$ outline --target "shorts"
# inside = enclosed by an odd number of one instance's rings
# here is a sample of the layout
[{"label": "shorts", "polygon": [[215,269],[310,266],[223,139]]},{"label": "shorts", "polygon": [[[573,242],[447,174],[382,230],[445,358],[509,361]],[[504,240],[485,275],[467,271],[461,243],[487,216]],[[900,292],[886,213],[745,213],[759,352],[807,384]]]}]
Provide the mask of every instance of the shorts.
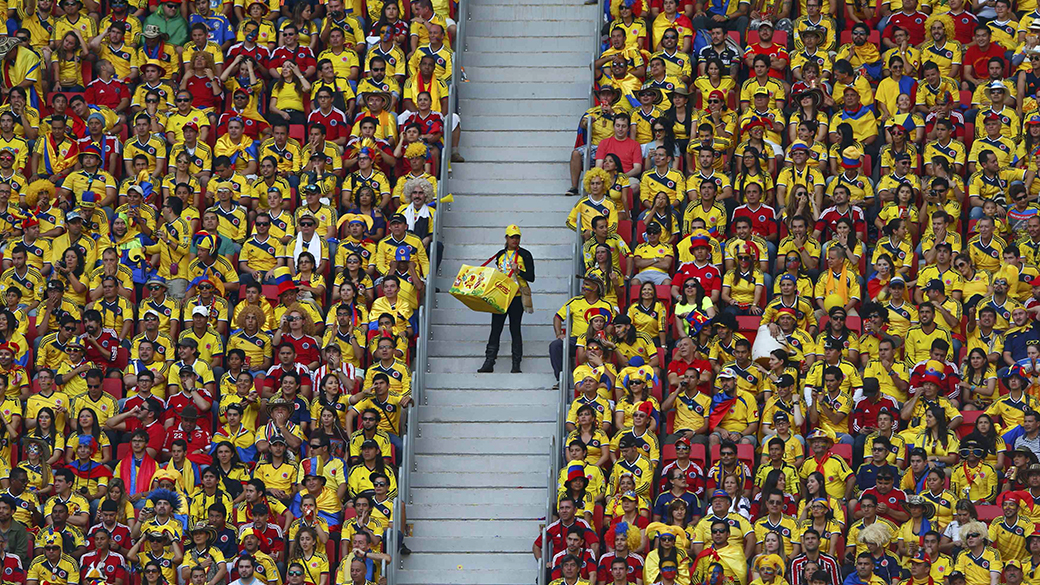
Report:
[{"label": "shorts", "polygon": [[584,156],[587,150],[591,147],[591,153],[590,158],[594,161],[596,156],[598,147],[597,145],[585,144],[574,149],[578,152],[583,156]]},{"label": "shorts", "polygon": [[633,279],[638,279],[642,282],[650,282],[656,285],[663,285],[671,283],[671,278],[668,273],[657,270],[648,269],[634,275]]}]

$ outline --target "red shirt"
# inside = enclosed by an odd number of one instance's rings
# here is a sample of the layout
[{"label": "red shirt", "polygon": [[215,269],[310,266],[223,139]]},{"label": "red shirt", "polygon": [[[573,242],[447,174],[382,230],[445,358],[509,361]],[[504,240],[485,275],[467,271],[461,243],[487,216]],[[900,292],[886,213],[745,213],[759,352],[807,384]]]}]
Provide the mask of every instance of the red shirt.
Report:
[{"label": "red shirt", "polygon": [[[589,549],[583,549],[577,556],[581,564],[579,568],[579,576],[583,579],[587,579],[591,574],[595,574],[597,569],[596,562]],[[551,579],[556,580],[562,578],[562,559],[570,553],[566,549],[555,554],[552,560],[552,568]]]},{"label": "red shirt", "polygon": [[110,528],[99,522],[90,528],[86,536],[88,548],[92,552],[95,548],[92,536],[99,529],[104,528],[110,532],[112,541],[120,547],[128,549],[132,547],[133,543],[130,530],[128,526],[122,524],[116,523],[114,527]]},{"label": "red shirt", "polygon": [[213,90],[213,83],[209,78],[202,76],[194,75],[188,78],[186,89],[193,95],[193,106],[201,109],[206,108],[214,108],[220,103],[219,95],[214,95]]},{"label": "red shirt", "polygon": [[187,457],[190,461],[203,465],[212,464],[212,457],[205,453],[210,445],[210,433],[202,428],[197,426],[191,432],[185,431],[179,424],[167,431],[165,442],[163,448],[164,452],[169,453],[173,442],[179,439],[185,440],[188,444]]},{"label": "red shirt", "polygon": [[[683,470],[688,482],[687,490],[695,495],[699,500],[703,500],[705,493],[705,474],[703,468],[696,462],[691,460],[685,470]],[[678,461],[673,461],[662,469],[661,474],[659,493],[663,493],[670,489],[669,481],[670,474],[672,469],[679,468]]]},{"label": "red shirt", "polygon": [[349,136],[351,130],[346,119],[344,112],[336,108],[332,108],[328,114],[322,113],[320,109],[314,109],[309,115],[307,121],[308,126],[315,123],[320,123],[326,130],[326,140],[330,141],[334,141],[341,137]]},{"label": "red shirt", "polygon": [[718,268],[713,264],[709,263],[702,267],[698,267],[694,262],[689,262],[682,265],[676,273],[672,280],[672,285],[677,286],[681,289],[685,281],[689,278],[694,278],[698,280],[704,289],[706,295],[710,296],[713,291],[721,291],[722,285],[722,276]]},{"label": "red shirt", "polygon": [[280,381],[283,374],[294,371],[301,376],[302,384],[310,384],[309,370],[305,366],[298,363],[294,363],[291,369],[286,369],[280,364],[275,365],[270,368],[266,374],[265,379],[265,386],[277,392],[280,392]]},{"label": "red shirt", "polygon": [[264,46],[258,44],[251,48],[247,48],[242,41],[233,45],[229,50],[226,59],[233,60],[241,54],[252,58],[261,66],[267,67],[271,57],[269,50]]},{"label": "red shirt", "polygon": [[632,169],[635,164],[642,164],[642,151],[638,142],[633,139],[627,137],[623,140],[617,140],[613,135],[602,140],[597,147],[596,160],[600,161],[604,160],[607,154],[614,154],[618,156],[622,164],[622,172],[627,173]]},{"label": "red shirt", "polygon": [[[636,580],[642,578],[644,561],[643,557],[630,551],[625,559],[628,566],[628,583],[634,584]],[[616,557],[616,553],[612,551],[601,556],[597,573],[597,582],[602,583],[612,583],[611,566]]]},{"label": "red shirt", "polygon": [[[955,29],[954,36],[957,41],[966,46],[973,41],[974,30],[979,22],[976,16],[969,12],[965,11],[955,15],[951,12],[946,13],[953,19]],[[966,59],[963,63],[967,63]]]},{"label": "red shirt", "polygon": [[103,559],[99,557],[99,553],[95,551],[84,554],[80,561],[81,565],[80,569],[82,576],[87,577],[92,569],[96,569],[98,573],[105,578],[105,583],[114,584],[118,578],[126,581],[125,567],[126,563],[125,559],[117,553],[109,551]]},{"label": "red shirt", "polygon": [[[960,112],[955,110],[950,112],[948,119],[953,123],[954,127],[952,137],[958,140],[963,140],[965,137],[965,124],[963,116]],[[925,125],[926,133],[931,133],[936,122],[940,119],[938,115],[930,112],[925,119]]]},{"label": "red shirt", "polygon": [[[556,554],[552,551],[561,551],[566,550],[566,545],[565,540],[567,529],[576,524],[585,529],[584,533],[586,548],[591,548],[592,544],[597,544],[599,540],[596,534],[583,519],[575,518],[571,525],[564,526],[561,520],[558,520],[549,525],[546,532],[551,544],[551,554]],[[540,533],[534,544],[540,549],[542,545],[542,537]]]},{"label": "red shirt", "polygon": [[[673,359],[670,363],[668,369],[669,374],[673,373],[680,377],[684,374],[687,369],[691,366],[702,372],[707,370],[711,370],[711,366],[709,361],[705,359],[696,359],[692,362],[687,362],[677,359]],[[703,393],[710,394],[710,383],[698,384],[698,390]],[[667,478],[667,475],[662,472],[662,478]],[[691,486],[690,491],[695,491]],[[696,494],[700,496],[703,494]]]},{"label": "red shirt", "polygon": [[[745,59],[759,55],[763,55],[784,59],[790,62],[790,57],[785,47],[774,42],[770,46],[762,47],[760,43],[756,43],[746,48],[743,55]],[[776,70],[770,67],[768,73],[769,76],[782,80],[785,78],[785,72]]]},{"label": "red shirt", "polygon": [[97,338],[98,343],[108,351],[103,353],[95,347],[93,343],[85,342],[85,352],[87,360],[113,367],[115,364],[118,348],[120,344],[118,336],[113,329],[103,328]]},{"label": "red shirt", "polygon": [[891,397],[885,395],[881,395],[880,400],[876,403],[869,399],[865,399],[857,403],[852,414],[852,432],[859,433],[864,427],[872,427],[877,428],[877,416],[883,408],[887,408],[893,415],[895,421],[899,421],[899,408]]},{"label": "red shirt", "polygon": [[319,346],[319,342],[313,337],[306,335],[296,339],[291,333],[283,336],[283,342],[291,344],[295,348],[296,354],[295,363],[306,366],[311,363],[320,361]]},{"label": "red shirt", "polygon": [[770,235],[778,232],[777,217],[775,210],[771,207],[762,203],[757,210],[753,210],[746,204],[736,208],[733,214],[733,218],[740,217],[748,217],[752,223],[752,232],[756,235],[766,238]]},{"label": "red shirt", "polygon": [[[180,425],[180,412],[188,405],[194,403],[187,393],[181,392],[170,397],[166,404],[166,409],[164,421],[173,420],[175,426]],[[205,400],[212,404],[213,399],[205,389],[200,386],[195,389]],[[211,413],[207,411],[199,413],[199,425],[209,421],[211,417]]]},{"label": "red shirt", "polygon": [[220,115],[218,121],[217,132],[217,136],[222,136],[227,133],[227,124],[234,118],[240,118],[243,123],[243,134],[248,137],[254,139],[258,139],[262,131],[266,130],[270,125],[265,121],[248,117],[238,112],[228,111]]},{"label": "red shirt", "polygon": [[[883,504],[891,510],[902,510],[902,504],[906,502],[906,495],[902,490],[894,488],[887,493],[882,495],[878,491],[876,486],[863,491],[863,494],[871,494],[875,496],[879,505]],[[883,518],[898,526],[902,525],[897,520],[886,514],[882,514],[878,513],[878,517]],[[858,502],[855,509],[859,509]]]},{"label": "red shirt", "polygon": [[830,233],[834,231],[839,220],[843,218],[850,218],[853,222],[855,230],[861,239],[865,239],[866,231],[866,224],[865,217],[862,210],[857,207],[850,206],[844,213],[840,212],[835,206],[831,206],[822,212],[814,228],[822,233],[820,241],[824,241],[830,237]]},{"label": "red shirt", "polygon": [[131,96],[125,83],[113,77],[112,79],[106,82],[98,78],[88,83],[85,89],[85,99],[87,103],[105,106],[114,109],[119,105],[123,98],[130,100]]},{"label": "red shirt", "polygon": [[1003,48],[998,44],[991,42],[989,48],[985,51],[981,51],[976,45],[972,44],[966,50],[963,57],[963,65],[970,65],[973,69],[973,74],[977,79],[988,80],[989,76],[988,71],[988,63],[991,58],[1000,58],[1003,63],[1005,73],[1008,69],[1008,65]]},{"label": "red shirt", "polygon": [[310,48],[299,44],[294,50],[283,46],[275,49],[267,66],[270,68],[276,68],[281,67],[283,63],[290,60],[294,61],[302,73],[312,66],[316,66],[316,60]]},{"label": "red shirt", "polygon": [[3,582],[20,583],[26,582],[26,572],[22,565],[20,557],[12,553],[5,553],[2,563],[3,574],[1,579]]},{"label": "red shirt", "polygon": [[920,45],[925,39],[925,28],[924,24],[928,17],[928,15],[918,11],[908,15],[901,11],[894,14],[890,17],[889,23],[884,32],[884,38],[891,40],[895,25],[907,31],[910,45]]}]

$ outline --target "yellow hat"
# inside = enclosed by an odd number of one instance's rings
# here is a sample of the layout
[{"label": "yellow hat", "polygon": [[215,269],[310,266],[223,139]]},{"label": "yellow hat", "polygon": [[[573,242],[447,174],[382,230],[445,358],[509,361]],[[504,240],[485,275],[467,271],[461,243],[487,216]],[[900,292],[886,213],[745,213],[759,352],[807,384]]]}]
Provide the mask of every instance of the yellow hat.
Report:
[{"label": "yellow hat", "polygon": [[405,158],[409,158],[426,157],[428,150],[427,146],[420,142],[414,142],[409,144],[405,150]]},{"label": "yellow hat", "polygon": [[575,384],[582,382],[585,378],[591,378],[595,380],[599,380],[599,377],[593,369],[587,365],[579,365],[573,372],[573,380]]},{"label": "yellow hat", "polygon": [[506,227],[505,233],[507,237],[517,236],[521,236],[521,230],[517,225],[513,224]]}]

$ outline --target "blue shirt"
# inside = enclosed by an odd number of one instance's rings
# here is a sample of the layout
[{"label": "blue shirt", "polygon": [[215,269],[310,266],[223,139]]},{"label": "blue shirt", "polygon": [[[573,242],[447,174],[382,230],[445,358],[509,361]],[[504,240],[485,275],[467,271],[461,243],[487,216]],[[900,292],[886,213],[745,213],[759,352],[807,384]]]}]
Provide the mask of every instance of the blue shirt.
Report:
[{"label": "blue shirt", "polygon": [[206,17],[192,13],[189,22],[189,28],[197,23],[201,23],[206,25],[209,31],[208,40],[215,42],[220,45],[236,39],[229,21],[224,15],[212,13]]},{"label": "blue shirt", "polygon": [[693,516],[701,515],[700,504],[696,496],[692,493],[688,491],[680,497],[676,497],[669,491],[659,495],[656,500],[653,507],[653,514],[660,515],[663,521],[669,522],[671,516],[668,510],[669,505],[675,500],[680,499],[686,502],[687,509],[686,516],[687,523],[692,520]]},{"label": "blue shirt", "polygon": [[1005,338],[1004,350],[1010,352],[1013,360],[1017,362],[1027,357],[1026,350],[1028,344],[1033,343],[1040,343],[1040,333],[1035,323],[1031,323],[1025,330],[1008,333]]}]

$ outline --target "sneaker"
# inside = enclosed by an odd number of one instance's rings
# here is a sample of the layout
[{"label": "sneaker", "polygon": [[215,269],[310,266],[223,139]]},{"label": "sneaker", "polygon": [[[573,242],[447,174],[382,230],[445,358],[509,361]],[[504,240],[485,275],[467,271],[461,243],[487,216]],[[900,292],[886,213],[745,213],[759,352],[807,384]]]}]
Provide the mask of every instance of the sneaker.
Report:
[{"label": "sneaker", "polygon": [[400,546],[399,550],[399,554],[402,556],[409,556],[412,552],[406,545],[402,543]]},{"label": "sneaker", "polygon": [[575,187],[571,187],[573,188],[568,189],[566,193],[567,196],[578,196],[579,194],[579,190]]},{"label": "sneaker", "polygon": [[451,153],[451,162],[456,162],[460,163],[465,161],[461,154],[456,151]]}]

